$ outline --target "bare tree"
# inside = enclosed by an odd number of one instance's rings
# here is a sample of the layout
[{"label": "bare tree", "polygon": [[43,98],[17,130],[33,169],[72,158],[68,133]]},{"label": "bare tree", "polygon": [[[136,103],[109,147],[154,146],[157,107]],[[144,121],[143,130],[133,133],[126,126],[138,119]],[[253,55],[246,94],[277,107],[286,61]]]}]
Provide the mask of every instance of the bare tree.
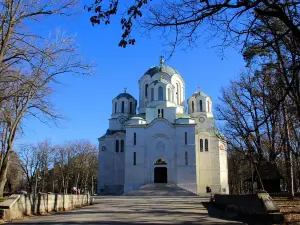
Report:
[{"label": "bare tree", "polygon": [[[39,189],[38,186],[39,183],[43,183],[44,177],[45,179],[44,173],[45,169],[46,169],[50,166],[51,162],[50,158],[51,156],[51,147],[49,143],[50,142],[45,141],[36,145],[24,145],[18,153],[20,158],[22,170],[26,178],[27,182],[27,189],[29,193],[37,193]],[[41,191],[43,187],[43,185],[39,185],[40,189]]]},{"label": "bare tree", "polygon": [[175,43],[179,45],[183,41],[193,41],[198,36],[197,31],[203,26],[209,25],[214,31],[221,32],[225,35],[225,41],[232,41],[232,38],[240,39],[241,35],[247,35],[255,24],[258,17],[271,18],[276,18],[284,24],[298,41],[300,40],[299,19],[299,14],[298,7],[300,3],[296,1],[272,1],[266,0],[244,1],[239,1],[233,2],[228,0],[218,1],[200,1],[180,0],[182,1],[167,0],[161,1],[153,7],[146,7],[152,1],[142,0],[132,1],[125,10],[125,13],[119,11],[122,6],[120,0],[110,0],[108,5],[101,1],[96,0],[91,4],[86,6],[87,10],[93,14],[90,20],[93,25],[103,23],[110,24],[111,16],[115,15],[119,12],[122,15],[121,22],[123,33],[119,45],[125,48],[127,44],[134,44],[134,39],[130,37],[132,30],[134,21],[144,16],[143,23],[150,29],[157,28],[168,29],[167,34],[175,34]]},{"label": "bare tree", "polygon": [[[238,152],[232,155],[236,158],[238,153],[244,154],[247,153],[255,157],[259,167],[261,162],[266,160],[274,165],[280,160],[285,162],[284,176],[287,182],[290,195],[293,197],[293,181],[294,173],[292,168],[293,162],[290,154],[297,155],[297,144],[299,128],[296,124],[299,124],[299,119],[292,109],[294,107],[293,102],[288,96],[284,96],[284,101],[280,102],[278,107],[278,99],[282,98],[284,87],[278,84],[276,77],[272,75],[272,70],[266,70],[264,71],[255,71],[254,76],[251,71],[236,81],[232,81],[228,89],[223,89],[222,94],[222,99],[223,104],[219,104],[217,107],[218,118],[225,121],[225,123],[222,130],[227,138],[230,148]],[[294,145],[291,145],[291,140],[293,140]],[[292,131],[292,126],[295,129]]]},{"label": "bare tree", "polygon": [[[97,154],[96,147],[87,141],[73,141],[64,145],[55,147],[55,157],[54,170],[56,170],[57,179],[59,183],[60,189],[62,193],[66,194],[72,190],[72,186],[82,190],[91,189],[92,184],[94,183],[89,181],[97,177],[97,163],[95,163],[95,158],[97,162]],[[89,182],[91,188],[87,188]]]},{"label": "bare tree", "polygon": [[0,129],[1,143],[0,166],[0,195],[2,195],[7,178],[7,170],[9,162],[10,153],[17,134],[22,131],[22,122],[24,117],[33,116],[42,122],[55,121],[62,117],[55,110],[49,98],[53,91],[52,86],[57,80],[61,76],[65,74],[80,74],[82,75],[91,73],[91,65],[86,64],[79,54],[74,42],[74,37],[70,36],[58,31],[54,35],[47,37],[40,37],[29,31],[25,25],[28,22],[34,22],[52,15],[67,15],[71,7],[76,5],[76,1],[72,0],[25,1],[19,0],[5,0],[0,3],[0,75]]}]

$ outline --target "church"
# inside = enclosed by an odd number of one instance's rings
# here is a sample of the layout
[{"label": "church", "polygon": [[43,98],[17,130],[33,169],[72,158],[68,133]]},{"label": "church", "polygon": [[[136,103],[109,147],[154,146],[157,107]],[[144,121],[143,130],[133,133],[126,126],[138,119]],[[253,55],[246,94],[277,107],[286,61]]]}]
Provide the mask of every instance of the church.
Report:
[{"label": "church", "polygon": [[212,109],[212,99],[198,87],[196,92],[186,100],[185,91],[185,81],[178,71],[171,67],[164,65],[164,61],[161,57],[159,66],[152,67],[143,74],[138,82],[139,88],[139,97],[138,101],[125,90],[112,100],[112,113],[109,119],[109,127],[104,135],[99,138],[99,160],[97,194],[123,194],[138,189],[144,185],[154,183],[165,183],[174,184],[200,195],[210,190],[214,193],[229,193],[228,184],[227,147],[224,138],[220,139],[215,127],[215,121]]}]

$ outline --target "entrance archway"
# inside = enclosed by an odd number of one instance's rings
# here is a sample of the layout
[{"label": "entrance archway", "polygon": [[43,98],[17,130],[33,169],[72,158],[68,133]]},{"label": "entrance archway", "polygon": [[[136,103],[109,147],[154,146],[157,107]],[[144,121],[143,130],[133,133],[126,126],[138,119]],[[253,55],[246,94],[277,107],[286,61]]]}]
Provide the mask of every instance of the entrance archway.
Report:
[{"label": "entrance archway", "polygon": [[155,167],[154,170],[154,183],[167,183],[167,167]]}]

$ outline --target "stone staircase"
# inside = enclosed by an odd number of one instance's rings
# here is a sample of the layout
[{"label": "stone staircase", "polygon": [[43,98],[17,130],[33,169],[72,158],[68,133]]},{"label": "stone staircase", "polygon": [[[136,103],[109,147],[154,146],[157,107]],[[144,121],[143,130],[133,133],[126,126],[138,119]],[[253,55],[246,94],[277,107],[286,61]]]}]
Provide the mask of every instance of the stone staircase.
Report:
[{"label": "stone staircase", "polygon": [[177,186],[176,184],[148,184],[144,186],[143,186],[137,190],[132,191],[124,194],[124,196],[192,196],[196,197],[198,196],[194,193]]}]

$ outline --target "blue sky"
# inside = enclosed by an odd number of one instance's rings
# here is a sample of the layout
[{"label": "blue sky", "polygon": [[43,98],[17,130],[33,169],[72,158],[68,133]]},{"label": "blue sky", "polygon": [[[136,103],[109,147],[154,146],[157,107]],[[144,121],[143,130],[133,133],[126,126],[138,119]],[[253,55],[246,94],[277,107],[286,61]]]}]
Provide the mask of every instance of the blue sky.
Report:
[{"label": "blue sky", "polygon": [[[70,34],[76,34],[76,41],[83,56],[89,61],[93,60],[96,64],[95,75],[87,77],[83,77],[67,75],[60,79],[61,84],[55,86],[55,92],[51,99],[56,107],[57,111],[66,118],[60,122],[59,127],[52,124],[51,126],[40,123],[37,119],[29,118],[24,121],[24,134],[18,138],[16,145],[27,143],[36,143],[48,139],[54,144],[60,144],[70,140],[86,139],[97,145],[97,138],[104,134],[108,126],[108,119],[111,114],[111,100],[127,87],[127,91],[138,100],[138,81],[145,71],[152,66],[159,64],[159,56],[169,49],[161,40],[158,32],[153,32],[148,38],[136,32],[135,36],[137,40],[136,45],[125,49],[118,47],[121,31],[118,20],[114,19],[110,26],[92,26],[89,21],[89,14],[82,9],[79,13],[72,17],[63,19],[57,18],[35,25],[36,32],[44,35],[58,28],[63,30]],[[200,85],[201,90],[212,97],[214,106],[218,101],[221,87],[228,85],[230,79],[236,78],[244,67],[243,58],[234,47],[226,49],[224,59],[219,54],[217,49],[211,47],[218,43],[214,40],[207,44],[200,40],[197,48],[182,50],[178,49],[175,54],[166,64],[180,72],[186,83],[186,96],[189,97]]]}]

